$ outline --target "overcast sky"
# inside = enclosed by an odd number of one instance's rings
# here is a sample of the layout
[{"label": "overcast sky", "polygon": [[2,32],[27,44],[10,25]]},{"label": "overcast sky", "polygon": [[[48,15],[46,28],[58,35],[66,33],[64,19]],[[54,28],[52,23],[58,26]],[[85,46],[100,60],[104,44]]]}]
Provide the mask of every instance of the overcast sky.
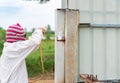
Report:
[{"label": "overcast sky", "polygon": [[29,30],[34,27],[37,28],[35,27],[45,26],[49,24],[50,24],[52,29],[55,30],[55,13],[56,9],[61,7],[61,0],[51,0],[50,2],[43,4],[38,4],[38,2],[36,1],[32,1],[16,0],[0,0],[0,26],[6,28],[10,25],[17,23],[19,23],[24,27],[28,29],[26,30]]}]

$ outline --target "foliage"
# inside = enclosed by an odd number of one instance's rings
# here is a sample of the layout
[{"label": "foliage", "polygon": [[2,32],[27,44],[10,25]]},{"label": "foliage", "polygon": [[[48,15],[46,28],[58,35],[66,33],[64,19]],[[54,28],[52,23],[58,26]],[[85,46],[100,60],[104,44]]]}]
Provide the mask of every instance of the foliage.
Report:
[{"label": "foliage", "polygon": [[35,30],[35,28],[32,28],[31,32],[32,34]]},{"label": "foliage", "polygon": [[45,3],[51,0],[39,0],[41,4],[42,3]]},{"label": "foliage", "polygon": [[49,0],[25,0],[28,1],[37,1],[41,4],[51,1]]},{"label": "foliage", "polygon": [[3,41],[1,40],[5,41],[5,37],[6,31],[4,29],[0,28],[0,41]]},{"label": "foliage", "polygon": [[[49,25],[47,25],[46,29],[47,27],[47,30],[44,35],[44,38],[45,36],[46,40],[50,40],[52,36],[53,38],[55,36],[55,32],[51,30],[51,26]],[[29,37],[35,30],[35,28],[32,28],[30,32],[27,32],[27,37]]]},{"label": "foliage", "polygon": [[47,27],[47,30],[45,34],[47,40],[50,40],[51,34],[54,34],[54,31],[51,30],[51,26],[49,24]]},{"label": "foliage", "polygon": [[[44,63],[45,73],[47,73],[52,71],[53,73],[54,69],[54,40],[45,40],[43,41],[42,42],[42,51],[43,59]],[[29,77],[35,76],[41,74],[42,73],[42,69],[40,55],[40,49],[39,49],[35,51],[30,54],[26,59],[27,66],[28,72]]]},{"label": "foliage", "polygon": [[1,55],[3,47],[3,45],[5,41],[5,37],[6,31],[2,28],[0,28],[0,55]]}]

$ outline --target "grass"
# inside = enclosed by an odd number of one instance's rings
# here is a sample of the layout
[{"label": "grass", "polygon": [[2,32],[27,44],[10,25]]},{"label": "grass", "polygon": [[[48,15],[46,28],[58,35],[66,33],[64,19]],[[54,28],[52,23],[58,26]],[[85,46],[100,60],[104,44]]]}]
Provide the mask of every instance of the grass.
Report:
[{"label": "grass", "polygon": [[[54,70],[54,40],[45,40],[43,41],[42,42],[42,51],[43,59],[44,63],[45,73],[46,74],[50,72],[53,72]],[[26,59],[27,68],[29,77],[38,76],[36,75],[42,74],[42,69],[40,55],[40,47],[39,49],[31,53]]]}]

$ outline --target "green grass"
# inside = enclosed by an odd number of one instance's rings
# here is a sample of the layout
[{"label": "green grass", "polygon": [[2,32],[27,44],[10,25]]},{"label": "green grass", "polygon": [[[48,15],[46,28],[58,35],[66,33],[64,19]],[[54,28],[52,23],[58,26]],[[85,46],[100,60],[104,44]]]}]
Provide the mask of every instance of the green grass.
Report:
[{"label": "green grass", "polygon": [[[54,40],[46,40],[42,41],[42,52],[44,64],[45,72],[46,74],[52,71],[53,73],[54,69]],[[38,75],[42,73],[42,69],[40,57],[40,49],[39,49],[35,51],[30,54],[26,59],[28,73],[29,77],[37,76]]]}]

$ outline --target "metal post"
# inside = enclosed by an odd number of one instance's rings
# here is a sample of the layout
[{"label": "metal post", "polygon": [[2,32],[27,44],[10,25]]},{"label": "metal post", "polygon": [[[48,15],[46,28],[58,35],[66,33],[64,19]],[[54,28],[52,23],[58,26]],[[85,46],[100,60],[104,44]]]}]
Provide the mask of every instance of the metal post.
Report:
[{"label": "metal post", "polygon": [[67,0],[67,9],[69,9],[69,0]]},{"label": "metal post", "polygon": [[65,83],[74,83],[75,81],[76,76],[77,74],[76,69],[77,71],[77,40],[78,36],[77,34],[78,30],[79,20],[80,19],[79,16],[79,10],[69,9],[65,10],[66,12],[65,16],[66,15],[65,19],[66,17],[66,21],[65,24],[66,22],[65,26],[66,24],[65,29]]},{"label": "metal post", "polygon": [[[77,35],[79,20],[79,10],[69,9],[57,9],[57,22],[56,20],[57,24],[56,22],[57,27],[56,25],[55,44],[55,83],[74,83],[75,79],[77,75],[76,73],[77,67],[77,45],[76,47],[77,43],[76,44],[77,40]],[[62,35],[61,33],[62,31]]]},{"label": "metal post", "polygon": [[64,80],[65,80],[64,73],[64,53],[65,49],[64,51],[65,43],[63,40],[64,40],[63,35],[65,32],[64,33],[65,29],[64,31],[65,21],[65,9],[57,9],[57,10],[56,14],[57,12],[56,16],[57,14],[56,18],[56,22],[55,37],[55,83],[65,83]]}]

